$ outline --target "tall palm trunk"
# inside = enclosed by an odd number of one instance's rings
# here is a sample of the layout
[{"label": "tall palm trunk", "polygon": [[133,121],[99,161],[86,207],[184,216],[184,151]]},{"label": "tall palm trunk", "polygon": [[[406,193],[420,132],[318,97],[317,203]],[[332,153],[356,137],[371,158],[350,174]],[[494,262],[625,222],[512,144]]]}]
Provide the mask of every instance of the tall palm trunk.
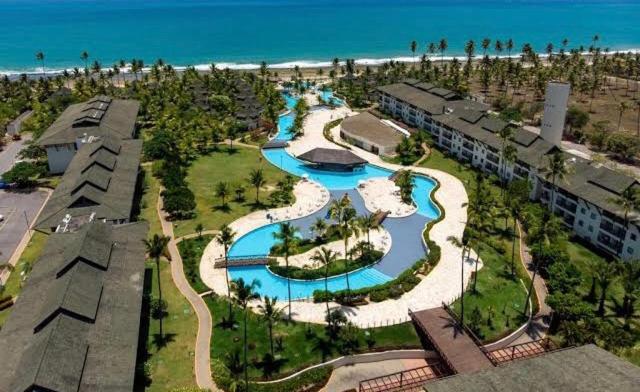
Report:
[{"label": "tall palm trunk", "polygon": [[291,301],[291,285],[289,269],[289,264],[288,257],[289,257],[288,252],[288,250],[285,254],[285,260],[287,275],[287,279],[288,299],[288,315],[290,321],[292,316]]},{"label": "tall palm trunk", "polygon": [[245,391],[249,391],[248,382],[248,376],[247,355],[247,310],[245,305],[244,310],[244,340],[243,344],[244,354],[244,371],[245,387]]},{"label": "tall palm trunk", "polygon": [[511,274],[514,278],[515,276],[515,256],[516,242],[517,234],[516,236],[517,224],[517,219],[514,215],[513,219],[514,223],[513,224],[512,243],[511,262]]},{"label": "tall palm trunk", "polygon": [[274,353],[273,334],[273,325],[272,321],[269,321],[268,325],[270,342],[270,348],[271,356],[274,357]]},{"label": "tall palm trunk", "polygon": [[226,245],[224,249],[225,259],[225,274],[228,296],[228,322],[230,327],[232,324],[233,314],[231,296],[231,288],[229,279],[228,266],[228,248]]},{"label": "tall palm trunk", "polygon": [[[162,291],[161,287],[160,266],[160,262],[159,257],[156,257],[155,259],[157,270],[157,275],[158,293],[160,304],[162,304]],[[159,333],[162,340],[163,337],[163,315],[162,308],[161,306],[161,311],[159,314]]]},{"label": "tall palm trunk", "polygon": [[600,286],[601,292],[599,300],[599,303],[597,312],[600,317],[603,317],[605,313],[605,307],[606,293],[610,283],[608,281],[606,282],[601,282]]}]

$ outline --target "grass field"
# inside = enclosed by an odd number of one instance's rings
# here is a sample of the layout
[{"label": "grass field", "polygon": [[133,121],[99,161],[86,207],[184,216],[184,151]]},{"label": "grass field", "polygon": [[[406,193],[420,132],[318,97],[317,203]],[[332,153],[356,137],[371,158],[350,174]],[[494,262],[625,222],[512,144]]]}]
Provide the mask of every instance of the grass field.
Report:
[{"label": "grass field", "polygon": [[[19,294],[22,288],[23,279],[27,276],[33,265],[38,259],[42,252],[48,237],[47,235],[40,232],[35,232],[32,237],[17,263],[14,270],[10,275],[4,287],[3,295],[11,295],[15,298]],[[0,311],[0,328],[2,326],[12,310],[12,306],[8,308]]]},{"label": "grass field", "polygon": [[161,234],[162,230],[156,208],[159,194],[160,184],[158,179],[152,176],[150,166],[143,166],[142,170],[145,172],[144,179],[143,192],[140,210],[140,214],[139,218],[148,222],[149,224],[149,238],[155,234]]},{"label": "grass field", "polygon": [[[177,238],[194,232],[197,225],[202,224],[205,230],[218,230],[222,224],[231,222],[261,207],[255,204],[255,188],[250,185],[247,179],[253,169],[262,168],[264,173],[267,184],[260,192],[260,202],[267,203],[270,194],[275,188],[277,182],[285,178],[285,173],[281,171],[263,158],[258,149],[239,146],[234,146],[235,152],[231,154],[225,147],[208,155],[199,157],[189,168],[187,179],[189,186],[195,195],[196,205],[196,217],[192,219],[174,221],[174,231]],[[215,196],[215,185],[220,182],[227,182],[231,188],[231,195],[227,198],[228,202],[227,208],[222,208],[221,200]],[[235,201],[233,191],[238,184],[245,187],[245,200],[241,202]]]},{"label": "grass field", "polygon": [[202,237],[189,238],[178,243],[178,248],[183,261],[183,266],[186,278],[197,293],[202,293],[211,289],[200,279],[199,267],[203,252],[208,243],[212,241],[214,237],[213,235],[202,235]]},{"label": "grass field", "polygon": [[[197,329],[197,318],[190,305],[174,285],[171,277],[170,264],[165,260],[160,261],[162,295],[168,306],[166,315],[163,321],[163,332],[166,338],[164,342],[158,341],[159,321],[143,316],[143,320],[148,320],[148,328],[142,328],[143,334],[140,339],[146,338],[146,371],[149,377],[148,381],[138,383],[136,391],[165,391],[180,387],[195,386],[194,363],[194,352]],[[156,269],[155,262],[149,260],[146,264],[145,278],[147,286],[145,291],[153,298],[157,298],[158,292]]]},{"label": "grass field", "polygon": [[[280,321],[274,327],[274,336],[281,337],[282,341],[281,349],[276,345],[275,355],[277,360],[276,370],[272,376],[284,375],[321,362],[330,358],[341,356],[339,342],[330,343],[326,346],[319,343],[325,340],[324,328],[322,325]],[[229,364],[229,355],[238,350],[242,354],[243,342],[243,318],[241,309],[234,306],[236,325],[235,329],[222,328],[223,317],[228,317],[228,303],[221,298],[206,297],[206,302],[214,318],[214,329],[212,333],[211,352],[212,358],[219,359],[225,364]],[[254,379],[263,377],[266,373],[262,362],[263,356],[270,351],[270,343],[267,324],[258,314],[249,311],[248,318],[248,357],[250,378]],[[418,337],[412,324],[406,323],[393,326],[371,329],[367,331],[373,339],[371,349],[409,347],[421,347]],[[357,351],[367,351],[369,346],[365,339],[365,331],[356,329],[357,341]],[[326,347],[323,351],[321,346]]]}]

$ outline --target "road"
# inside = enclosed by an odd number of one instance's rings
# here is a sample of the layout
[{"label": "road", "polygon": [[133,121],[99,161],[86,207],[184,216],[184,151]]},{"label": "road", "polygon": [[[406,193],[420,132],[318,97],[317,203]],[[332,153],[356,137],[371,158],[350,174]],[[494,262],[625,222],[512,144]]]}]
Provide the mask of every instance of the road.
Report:
[{"label": "road", "polygon": [[0,223],[0,265],[6,263],[12,256],[23,238],[27,232],[28,227],[32,225],[47,197],[47,192],[42,190],[36,190],[29,193],[15,192],[8,192],[0,189],[0,212],[4,217],[4,221]]},{"label": "road", "polygon": [[27,141],[31,140],[31,134],[22,135],[22,139],[17,141],[10,141],[4,148],[0,153],[0,174],[2,174],[9,170],[10,170],[17,158],[18,153],[24,146]]}]

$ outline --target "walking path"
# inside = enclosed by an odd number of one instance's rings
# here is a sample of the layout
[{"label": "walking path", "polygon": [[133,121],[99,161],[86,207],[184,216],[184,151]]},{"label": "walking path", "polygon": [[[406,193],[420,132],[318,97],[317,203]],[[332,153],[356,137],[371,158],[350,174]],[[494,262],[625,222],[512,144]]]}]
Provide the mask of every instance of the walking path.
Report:
[{"label": "walking path", "polygon": [[[549,326],[552,310],[546,303],[546,298],[548,294],[548,290],[545,282],[539,274],[536,274],[536,279],[534,282],[534,287],[536,294],[538,306],[538,312],[534,315],[530,325],[525,331],[513,344],[518,344],[525,343],[541,339],[546,336]],[[529,248],[525,242],[525,234],[518,222],[520,254],[520,259],[531,279],[533,273],[533,263]]]},{"label": "walking path", "polygon": [[208,389],[212,391],[219,391],[213,380],[211,375],[210,356],[210,342],[212,330],[212,317],[209,310],[204,301],[192,288],[184,275],[182,259],[178,250],[174,236],[172,223],[167,220],[166,214],[163,209],[163,198],[159,195],[157,205],[157,212],[162,226],[163,234],[170,238],[168,249],[171,259],[171,274],[174,283],[181,293],[189,302],[193,308],[198,318],[198,330],[196,339],[195,356],[195,374],[196,382],[199,388]]}]

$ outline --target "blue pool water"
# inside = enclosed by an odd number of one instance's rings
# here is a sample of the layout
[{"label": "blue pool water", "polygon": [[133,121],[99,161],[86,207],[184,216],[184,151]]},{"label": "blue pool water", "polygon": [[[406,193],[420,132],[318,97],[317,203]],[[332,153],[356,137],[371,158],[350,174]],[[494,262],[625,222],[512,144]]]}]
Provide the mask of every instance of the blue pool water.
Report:
[{"label": "blue pool water", "polygon": [[[283,300],[288,298],[287,283],[286,279],[272,273],[264,266],[246,266],[229,268],[229,273],[232,279],[242,278],[245,280],[250,279],[256,279],[261,282],[261,286],[257,291],[262,295],[276,296]],[[368,267],[349,273],[349,281],[351,289],[356,289],[373,286],[384,283],[390,280],[391,278],[373,268]],[[296,280],[291,280],[291,287],[292,299],[308,298],[313,296],[314,290],[324,290],[324,279],[308,281]],[[346,288],[346,279],[344,275],[332,277],[328,279],[328,289],[331,291],[338,291]]]},{"label": "blue pool water", "polygon": [[[392,249],[379,263],[348,273],[351,289],[368,287],[387,282],[404,270],[425,253],[419,236],[425,223],[439,216],[439,210],[429,196],[437,183],[426,176],[414,176],[415,185],[412,196],[417,206],[417,215],[407,218],[391,219],[386,226],[392,237]],[[339,172],[318,170],[307,166],[301,161],[287,153],[285,149],[267,149],[262,152],[267,160],[282,170],[300,177],[306,175],[312,180],[320,183],[335,194],[341,194],[341,190],[353,193],[359,182],[376,177],[388,177],[392,171],[368,163],[361,169],[351,172]],[[248,233],[238,239],[229,250],[229,257],[254,256],[268,255],[271,248],[276,242],[273,234],[279,230],[279,223],[265,225]],[[262,295],[276,296],[284,300],[288,299],[287,288],[287,279],[274,274],[265,266],[229,267],[229,273],[232,279],[242,278],[246,281],[259,280],[262,285],[258,292]],[[312,297],[314,290],[324,290],[324,280],[313,281],[291,280],[292,299]],[[276,138],[280,140],[291,140],[292,135],[288,132],[293,122],[293,112],[279,116],[279,132]],[[334,291],[346,289],[346,275],[331,277],[328,283],[329,290]],[[297,99],[284,93],[287,109],[294,107]],[[358,205],[363,203],[357,192],[351,196]],[[331,91],[323,91],[323,99],[332,99],[333,95]],[[323,215],[321,211],[313,215]]]}]

